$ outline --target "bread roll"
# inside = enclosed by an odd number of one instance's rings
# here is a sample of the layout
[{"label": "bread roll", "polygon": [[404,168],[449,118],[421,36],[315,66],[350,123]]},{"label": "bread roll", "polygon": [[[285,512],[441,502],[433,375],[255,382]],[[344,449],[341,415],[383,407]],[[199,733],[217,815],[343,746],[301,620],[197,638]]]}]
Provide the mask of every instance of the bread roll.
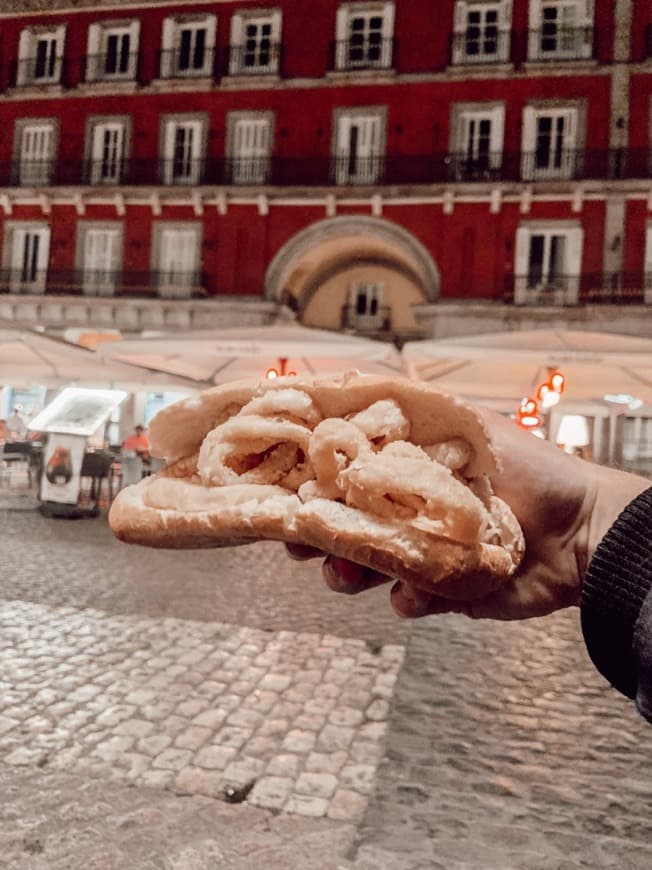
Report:
[{"label": "bread roll", "polygon": [[497,460],[482,420],[472,407],[457,399],[408,380],[350,373],[337,377],[309,379],[289,377],[256,383],[240,382],[214,388],[162,410],[152,422],[149,433],[151,453],[168,461],[163,471],[121,491],[111,506],[109,521],[116,537],[131,543],[164,548],[216,547],[268,539],[307,544],[430,589],[435,584],[447,596],[464,598],[488,593],[510,577],[522,559],[524,544],[520,528],[509,507],[492,493],[491,479],[497,470]]}]

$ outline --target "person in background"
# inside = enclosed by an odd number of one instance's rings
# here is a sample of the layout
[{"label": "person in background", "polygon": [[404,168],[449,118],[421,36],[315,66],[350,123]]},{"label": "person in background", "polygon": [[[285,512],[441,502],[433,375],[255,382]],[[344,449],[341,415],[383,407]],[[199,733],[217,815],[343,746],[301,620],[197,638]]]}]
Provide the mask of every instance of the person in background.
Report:
[{"label": "person in background", "polygon": [[0,444],[1,444],[8,440],[11,440],[11,434],[9,428],[5,419],[0,419]]},{"label": "person in background", "polygon": [[141,480],[150,464],[149,442],[143,426],[139,424],[134,427],[134,432],[123,441],[122,446],[121,465],[122,485],[125,486],[137,483]]},{"label": "person in background", "polygon": [[21,413],[21,406],[16,406],[7,420],[6,424],[10,434],[10,440],[18,441],[25,440],[27,433],[27,427]]}]

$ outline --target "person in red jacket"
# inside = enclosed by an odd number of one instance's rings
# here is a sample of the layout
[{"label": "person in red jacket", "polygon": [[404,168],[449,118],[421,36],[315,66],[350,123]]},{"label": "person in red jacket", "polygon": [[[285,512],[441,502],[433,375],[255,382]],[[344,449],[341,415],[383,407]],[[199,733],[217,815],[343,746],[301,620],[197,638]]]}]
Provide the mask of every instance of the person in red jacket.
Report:
[{"label": "person in red jacket", "polygon": [[149,441],[147,435],[143,426],[139,424],[135,426],[134,433],[127,437],[122,444],[123,453],[135,453],[143,459],[149,459],[150,455],[149,450]]}]

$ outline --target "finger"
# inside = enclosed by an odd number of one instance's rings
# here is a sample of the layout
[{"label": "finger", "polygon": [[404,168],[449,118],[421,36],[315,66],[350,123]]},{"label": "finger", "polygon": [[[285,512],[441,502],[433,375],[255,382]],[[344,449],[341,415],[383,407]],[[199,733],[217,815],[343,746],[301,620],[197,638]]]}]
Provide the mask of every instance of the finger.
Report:
[{"label": "finger", "polygon": [[325,580],[330,589],[336,592],[353,595],[389,582],[391,578],[372,569],[359,565],[338,557],[328,556],[321,569]]},{"label": "finger", "polygon": [[397,581],[392,588],[390,595],[391,604],[396,613],[403,618],[419,618],[425,616],[455,612],[471,615],[469,603],[457,600],[450,600],[434,594],[419,589],[404,581]]},{"label": "finger", "polygon": [[313,547],[299,544],[289,543],[285,544],[288,556],[293,559],[298,561],[302,561],[314,558],[320,558],[325,555],[323,552]]}]

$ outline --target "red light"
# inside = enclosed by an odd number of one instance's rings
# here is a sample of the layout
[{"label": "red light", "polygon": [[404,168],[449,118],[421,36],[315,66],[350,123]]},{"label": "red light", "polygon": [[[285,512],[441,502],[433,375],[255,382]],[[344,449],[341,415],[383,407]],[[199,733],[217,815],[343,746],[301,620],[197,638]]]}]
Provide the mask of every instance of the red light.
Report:
[{"label": "red light", "polygon": [[554,372],[550,378],[550,385],[555,391],[559,393],[563,393],[565,389],[565,376],[560,372]]},{"label": "red light", "polygon": [[266,371],[265,376],[265,378],[270,380],[275,379],[279,376],[279,375],[278,371],[274,368],[270,368]]},{"label": "red light", "polygon": [[538,413],[538,405],[537,401],[531,398],[524,398],[521,402],[517,414],[517,424],[521,427],[527,429],[531,429],[539,427],[542,423],[542,419]]}]

